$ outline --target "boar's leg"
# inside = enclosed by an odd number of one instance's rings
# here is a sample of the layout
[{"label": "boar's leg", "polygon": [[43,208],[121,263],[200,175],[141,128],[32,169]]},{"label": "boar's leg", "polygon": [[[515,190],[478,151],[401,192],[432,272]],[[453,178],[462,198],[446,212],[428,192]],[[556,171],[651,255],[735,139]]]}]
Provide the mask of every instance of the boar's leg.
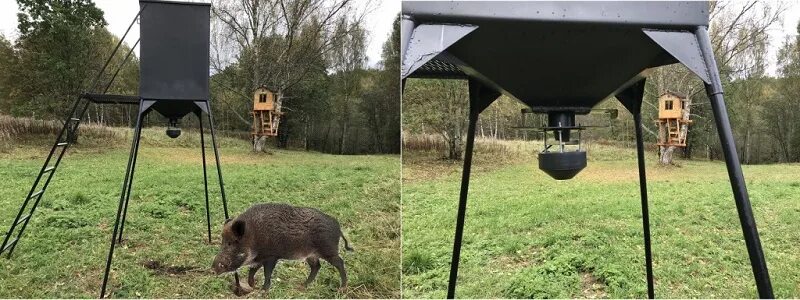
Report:
[{"label": "boar's leg", "polygon": [[320,269],[321,265],[319,259],[315,257],[310,257],[306,259],[306,261],[310,267],[310,271],[309,275],[307,279],[303,285],[304,289],[306,287],[314,281]]},{"label": "boar's leg", "polygon": [[347,286],[347,278],[343,259],[340,256],[336,255],[337,256],[333,256],[325,258],[325,260],[329,262],[331,264],[338,270],[340,277],[341,283],[340,288],[346,288]]},{"label": "boar's leg", "polygon": [[261,265],[255,265],[257,266],[250,267],[248,271],[248,285],[251,287],[255,287],[255,276],[258,271],[261,267]]},{"label": "boar's leg", "polygon": [[275,267],[278,261],[278,259],[274,257],[270,257],[272,258],[267,258],[263,263],[265,275],[265,280],[263,286],[263,290],[268,291],[271,284],[271,277]]}]

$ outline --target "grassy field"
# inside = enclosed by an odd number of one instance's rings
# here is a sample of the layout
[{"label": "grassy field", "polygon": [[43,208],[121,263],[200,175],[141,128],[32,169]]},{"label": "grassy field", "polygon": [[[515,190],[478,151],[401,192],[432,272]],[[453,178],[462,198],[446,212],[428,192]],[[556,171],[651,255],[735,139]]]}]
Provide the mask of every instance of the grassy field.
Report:
[{"label": "grassy field", "polygon": [[[634,150],[594,144],[590,146],[588,167],[572,181],[555,181],[539,170],[535,158],[535,146],[525,142],[493,143],[478,143],[470,190],[457,292],[458,297],[475,298],[515,297],[520,298],[645,298],[646,294],[640,201]],[[680,167],[658,167],[653,152],[647,155],[656,298],[753,298],[757,295],[724,163],[701,161],[680,161]],[[460,182],[461,163],[442,160],[437,152],[403,152],[403,296],[411,298],[443,298],[446,293]],[[800,298],[800,164],[745,166],[744,170],[776,297]]]},{"label": "grassy field", "polygon": [[[258,289],[248,297],[297,298],[394,298],[400,296],[400,237],[399,156],[338,156],[298,151],[274,151],[270,154],[251,154],[247,140],[223,139],[221,153],[226,192],[231,214],[235,216],[253,204],[263,202],[282,202],[318,208],[338,218],[347,237],[356,251],[343,254],[350,280],[350,289],[344,294],[337,292],[338,276],[332,265],[324,263],[317,280],[304,292],[297,288],[308,274],[308,266],[298,261],[281,261],[275,271],[271,292],[268,296]],[[187,132],[176,141],[167,140],[162,129],[146,129],[140,153],[125,231],[125,241],[116,251],[110,282],[111,296],[123,298],[235,298],[229,288],[232,276],[214,276],[210,270],[211,262],[219,247],[219,231],[224,220],[216,173],[210,174],[213,243],[207,244],[201,160],[197,133]],[[126,163],[131,131],[118,129],[82,132],[82,145],[70,149],[34,216],[11,260],[0,259],[0,298],[78,298],[98,296]],[[54,137],[43,134],[19,142],[10,137],[0,153],[0,227],[3,235],[14,217],[49,149],[43,142]],[[213,165],[213,153],[209,152],[209,164]],[[261,283],[263,272],[257,278]]]}]

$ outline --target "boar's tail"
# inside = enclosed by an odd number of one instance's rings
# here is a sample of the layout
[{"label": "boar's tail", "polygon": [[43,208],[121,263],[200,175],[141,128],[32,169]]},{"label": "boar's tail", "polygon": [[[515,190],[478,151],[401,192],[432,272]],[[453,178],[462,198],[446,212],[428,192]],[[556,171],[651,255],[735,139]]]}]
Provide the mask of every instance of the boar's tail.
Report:
[{"label": "boar's tail", "polygon": [[354,249],[349,246],[349,242],[348,241],[345,237],[343,233],[341,236],[344,241],[345,245],[345,250],[350,251],[354,251]]}]

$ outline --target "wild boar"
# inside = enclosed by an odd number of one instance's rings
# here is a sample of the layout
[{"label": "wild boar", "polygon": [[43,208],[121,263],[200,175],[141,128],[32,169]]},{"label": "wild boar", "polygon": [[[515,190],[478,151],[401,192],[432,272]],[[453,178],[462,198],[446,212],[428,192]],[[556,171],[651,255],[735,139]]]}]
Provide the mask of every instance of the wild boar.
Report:
[{"label": "wild boar", "polygon": [[238,292],[250,292],[255,284],[255,274],[263,265],[265,276],[263,290],[268,292],[271,282],[271,276],[279,259],[296,260],[305,260],[311,268],[307,279],[300,287],[305,288],[314,280],[321,266],[319,259],[326,260],[338,270],[341,282],[340,289],[347,288],[347,278],[343,259],[339,255],[339,238],[344,239],[345,249],[349,251],[353,250],[344,236],[336,219],[314,208],[292,206],[287,204],[268,203],[254,205],[236,218],[227,220],[223,226],[221,250],[214,259],[212,267],[216,274],[232,272],[243,266],[249,266],[247,287],[236,287]]}]

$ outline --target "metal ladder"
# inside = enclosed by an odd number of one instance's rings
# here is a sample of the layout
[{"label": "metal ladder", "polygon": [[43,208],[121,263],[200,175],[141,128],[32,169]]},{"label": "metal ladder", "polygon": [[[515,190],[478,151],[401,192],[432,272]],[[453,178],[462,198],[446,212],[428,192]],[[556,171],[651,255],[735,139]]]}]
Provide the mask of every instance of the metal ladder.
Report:
[{"label": "metal ladder", "polygon": [[[67,149],[71,145],[70,137],[74,137],[80,123],[80,118],[86,111],[91,101],[79,96],[68,115],[60,132],[34,182],[28,194],[20,208],[6,235],[0,248],[0,256],[3,252],[8,251],[7,258],[10,258],[15,248],[23,234],[29,222],[39,203],[46,191]],[[16,237],[12,239],[11,238],[16,232]],[[28,206],[33,199],[32,205]],[[28,213],[23,216],[27,209]],[[55,161],[52,160],[55,155]]]},{"label": "metal ladder", "polygon": [[[139,43],[139,39],[130,49],[105,86],[100,95],[94,94],[82,94],[78,97],[66,118],[64,124],[55,141],[26,198],[20,208],[6,235],[0,248],[0,256],[8,250],[7,258],[10,258],[46,190],[71,142],[69,137],[74,137],[83,116],[91,103],[120,103],[119,100],[97,100],[106,94],[122,68],[128,61],[134,49]],[[89,86],[93,90],[98,89],[101,78],[112,59],[117,52],[146,5],[144,5],[133,19],[125,32]],[[121,104],[130,104],[129,100],[123,99]],[[15,239],[11,239],[19,225]],[[57,151],[58,155],[53,163],[53,158]],[[32,205],[28,207],[30,200],[34,200]],[[44,183],[40,185],[44,176],[46,176]],[[27,208],[28,213],[23,216]]]}]

